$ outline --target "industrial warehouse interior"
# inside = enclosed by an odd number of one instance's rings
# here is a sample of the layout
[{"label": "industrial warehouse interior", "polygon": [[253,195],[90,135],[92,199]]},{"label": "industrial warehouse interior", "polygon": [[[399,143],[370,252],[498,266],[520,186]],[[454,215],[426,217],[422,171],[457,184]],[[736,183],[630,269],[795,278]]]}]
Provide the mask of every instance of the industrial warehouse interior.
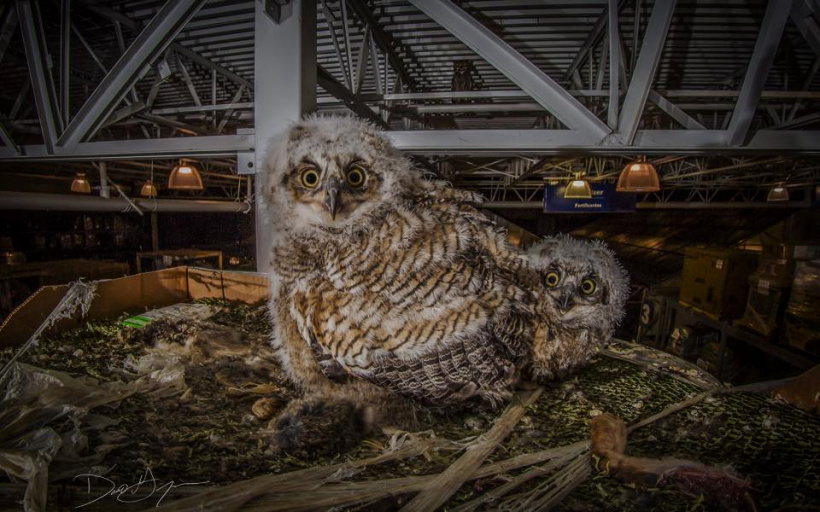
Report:
[{"label": "industrial warehouse interior", "polygon": [[7,0],[0,10],[0,510],[459,510],[820,510],[820,1],[805,0]]}]

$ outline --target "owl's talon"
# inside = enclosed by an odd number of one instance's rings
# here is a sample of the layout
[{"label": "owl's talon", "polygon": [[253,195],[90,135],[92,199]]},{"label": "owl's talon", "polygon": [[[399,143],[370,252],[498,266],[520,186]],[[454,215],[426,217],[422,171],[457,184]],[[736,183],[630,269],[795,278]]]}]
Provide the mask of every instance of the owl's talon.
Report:
[{"label": "owl's talon", "polygon": [[328,453],[338,453],[349,449],[371,431],[373,412],[351,401],[332,397],[312,397],[291,402],[281,414],[270,423],[275,451],[305,458],[311,458]]},{"label": "owl's talon", "polygon": [[268,420],[274,416],[282,407],[282,403],[280,400],[271,398],[261,398],[254,402],[251,408],[252,413],[258,418],[262,420]]}]

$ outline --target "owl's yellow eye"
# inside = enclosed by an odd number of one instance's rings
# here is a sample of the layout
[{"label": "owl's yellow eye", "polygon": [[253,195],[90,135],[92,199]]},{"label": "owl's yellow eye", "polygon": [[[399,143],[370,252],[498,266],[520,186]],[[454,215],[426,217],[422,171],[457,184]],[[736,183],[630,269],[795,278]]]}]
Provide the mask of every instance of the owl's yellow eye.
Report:
[{"label": "owl's yellow eye", "polygon": [[590,295],[596,291],[597,287],[596,282],[592,279],[588,278],[583,281],[581,285],[581,291],[586,295]]},{"label": "owl's yellow eye", "polygon": [[550,287],[554,287],[558,285],[560,281],[560,275],[555,272],[548,272],[545,277],[545,281],[546,285]]},{"label": "owl's yellow eye", "polygon": [[346,175],[346,181],[348,185],[353,188],[359,188],[363,186],[365,181],[365,171],[361,167],[353,165],[355,166],[350,167]]},{"label": "owl's yellow eye", "polygon": [[309,189],[313,189],[317,187],[319,183],[319,173],[313,168],[305,168],[300,175],[300,181],[302,186]]}]

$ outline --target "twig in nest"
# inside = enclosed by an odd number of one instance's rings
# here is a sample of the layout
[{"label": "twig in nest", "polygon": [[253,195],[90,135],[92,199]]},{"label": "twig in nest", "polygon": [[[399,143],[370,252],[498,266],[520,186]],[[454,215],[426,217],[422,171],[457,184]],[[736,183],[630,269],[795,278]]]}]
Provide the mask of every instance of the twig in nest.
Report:
[{"label": "twig in nest", "polygon": [[333,475],[340,475],[368,466],[416,456],[433,447],[438,442],[434,439],[419,439],[408,443],[401,448],[372,458],[313,468],[277,475],[267,475],[236,483],[177,501],[164,504],[159,508],[146,509],[154,512],[167,511],[183,512],[232,511],[243,509],[249,501],[262,495],[274,493],[295,493],[299,491],[314,490],[326,483]]},{"label": "twig in nest", "polygon": [[453,512],[467,512],[472,511],[489,502],[494,502],[520,486],[536,477],[545,476],[549,474],[556,469],[565,465],[578,455],[573,454],[557,458],[541,466],[534,467],[512,478],[506,483],[488,492],[469,502],[463,504],[453,509]]},{"label": "twig in nest", "polygon": [[587,479],[591,474],[591,468],[589,462],[589,454],[586,450],[578,455],[566,466],[554,475],[540,484],[531,491],[514,496],[504,501],[504,510],[519,512],[548,509],[558,503],[568,494]]},{"label": "twig in nest", "polygon": [[524,414],[529,406],[535,402],[542,392],[541,388],[521,392],[516,400],[510,404],[491,429],[469,446],[461,457],[443,472],[436,477],[427,487],[400,510],[408,512],[433,511],[445,503],[471,476],[482,463],[509,434]]}]

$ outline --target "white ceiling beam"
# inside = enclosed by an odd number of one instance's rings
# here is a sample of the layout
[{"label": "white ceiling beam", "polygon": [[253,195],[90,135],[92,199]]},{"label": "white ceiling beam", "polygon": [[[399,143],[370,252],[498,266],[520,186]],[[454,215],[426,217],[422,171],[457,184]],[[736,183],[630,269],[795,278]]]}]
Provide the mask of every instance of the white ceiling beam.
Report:
[{"label": "white ceiling beam", "polygon": [[618,0],[609,0],[608,11],[608,31],[609,53],[609,86],[608,125],[613,130],[617,130],[618,126],[619,104],[619,81],[621,61],[621,52],[622,52],[618,25]]},{"label": "white ceiling beam", "polygon": [[1,63],[13,35],[18,25],[18,16],[16,12],[14,3],[8,2],[3,13],[3,19],[0,25],[0,61]]},{"label": "white ceiling beam", "polygon": [[727,131],[727,141],[730,146],[737,146],[743,144],[750,126],[755,115],[757,106],[768,75],[776,54],[791,8],[792,0],[769,0],[749,65]]},{"label": "white ceiling beam", "polygon": [[60,51],[60,91],[59,89],[60,100],[59,107],[63,117],[63,122],[66,126],[70,121],[70,44],[71,22],[71,0],[61,0],[61,17],[60,28],[61,32]]},{"label": "white ceiling beam", "polygon": [[[417,153],[458,153],[503,155],[527,153],[540,154],[565,154],[572,151],[610,155],[614,154],[657,153],[701,154],[726,153],[726,132],[722,130],[638,130],[632,146],[610,146],[602,144],[591,144],[578,132],[567,130],[412,130],[408,131],[392,131],[385,133],[399,150]],[[780,131],[762,130],[757,132],[748,145],[730,150],[737,154],[775,153],[787,151],[797,154],[820,154],[820,131]]]},{"label": "white ceiling beam", "polygon": [[363,85],[368,65],[368,60],[370,48],[370,32],[369,28],[366,28],[364,37],[361,40],[357,54],[357,62],[355,75],[354,90],[353,88],[354,93],[359,93]]},{"label": "white ceiling beam", "polygon": [[342,25],[345,44],[345,50],[348,73],[350,83],[349,86],[351,90],[355,90],[354,79],[355,70],[353,66],[352,53],[349,30],[349,22],[347,12],[347,0],[341,0],[340,5],[342,17]]},{"label": "white ceiling beam", "polygon": [[317,65],[317,84],[328,93],[343,102],[346,107],[360,117],[368,120],[386,131],[390,126],[357,95],[350,91],[331,74],[324,69],[321,65]]},{"label": "white ceiling beam", "polygon": [[820,15],[820,12],[814,12],[816,7],[811,0],[797,0],[793,2],[790,13],[791,18],[800,33],[818,57],[820,57],[820,30],[814,16]]},{"label": "white ceiling beam", "polygon": [[117,141],[99,141],[79,143],[72,152],[60,147],[55,148],[55,153],[49,153],[45,145],[27,145],[21,147],[21,154],[17,155],[12,149],[0,146],[0,160],[37,161],[55,160],[59,161],[82,160],[119,160],[141,158],[172,158],[187,156],[234,157],[238,151],[252,151],[255,145],[255,138],[253,134],[228,135],[147,139],[136,139]]},{"label": "white ceiling beam", "polygon": [[[406,93],[386,94],[382,96],[374,95],[365,95],[364,99],[376,101],[382,100],[387,101],[416,101],[454,99],[476,99],[480,98],[505,99],[530,98],[525,92],[518,90],[485,90],[481,91],[444,91],[424,93]],[[737,98],[740,92],[736,90],[656,90],[666,98]],[[797,99],[820,100],[820,91],[782,91],[773,90],[762,92],[761,99]],[[608,97],[608,91],[591,89],[569,90],[570,94],[579,97]]]},{"label": "white ceiling beam", "polygon": [[152,20],[134,41],[83,105],[58,141],[58,145],[70,148],[92,136],[122,100],[127,92],[139,78],[141,73],[149,63],[167,48],[177,34],[202,6],[206,0],[169,0],[157,13]]},{"label": "white ceiling beam", "polygon": [[32,87],[45,146],[52,152],[57,143],[59,134],[63,127],[61,116],[58,109],[56,92],[51,72],[48,63],[47,50],[44,45],[45,37],[42,24],[36,4],[32,4],[29,0],[17,0],[16,5]]},{"label": "white ceiling beam", "polygon": [[705,127],[673,103],[654,90],[650,90],[648,97],[648,99],[685,128],[692,130],[705,130]]},{"label": "white ceiling beam", "polygon": [[[415,59],[414,54],[409,46],[402,47],[397,40],[382,28],[375,16],[370,10],[367,2],[359,1],[352,1],[349,6],[362,23],[370,27],[372,39],[385,55],[385,57],[397,75],[401,77],[403,83],[413,92],[417,89],[416,83],[409,71],[406,62],[414,63]],[[397,49],[401,50],[404,57],[398,56]]]},{"label": "white ceiling beam", "polygon": [[332,41],[332,46],[335,51],[336,57],[343,76],[344,81],[352,90],[352,82],[341,53],[341,46],[338,40],[335,28],[334,17],[330,9],[327,4],[326,0],[321,0],[322,11],[326,26],[331,37]]},{"label": "white ceiling beam", "polygon": [[[216,134],[220,134],[223,130],[233,115],[235,108],[230,108],[225,111],[219,122],[216,130]],[[245,86],[240,86],[234,95],[231,104],[232,106],[238,104],[245,90]],[[253,103],[248,103],[248,108],[253,108]]]},{"label": "white ceiling beam", "polygon": [[653,8],[628,90],[625,98],[618,125],[618,137],[621,143],[630,146],[633,142],[662,52],[677,0],[657,0]]},{"label": "white ceiling beam", "polygon": [[787,130],[801,127],[803,126],[820,122],[820,111],[800,117],[792,119],[767,128],[767,130]]},{"label": "white ceiling beam", "polygon": [[[605,155],[645,153],[711,154],[717,151],[721,154],[777,154],[787,151],[796,155],[820,155],[820,131],[801,130],[791,131],[761,130],[755,133],[748,145],[736,148],[726,148],[724,130],[642,130],[637,133],[633,147],[620,146],[592,145],[578,132],[567,130],[412,130],[385,132],[397,148],[410,153],[479,154],[511,155],[530,154],[565,154],[571,151]],[[119,160],[157,158],[174,158],[182,156],[219,157],[235,157],[237,152],[253,151],[256,145],[254,133],[243,134],[116,141],[98,141],[81,143],[71,152],[58,147],[55,154],[50,154],[44,145],[23,145],[19,154],[12,148],[0,146],[0,161],[50,161]]]},{"label": "white ceiling beam", "polygon": [[7,129],[4,123],[0,120],[0,138],[3,142],[7,148],[10,148],[19,153],[19,150],[16,145],[13,139]]},{"label": "white ceiling beam", "polygon": [[182,75],[184,83],[185,83],[190,94],[196,106],[202,106],[202,102],[194,85],[188,70],[178,53],[176,55],[175,53],[177,65]]},{"label": "white ceiling beam", "polygon": [[[562,78],[562,82],[569,82],[574,72],[578,70],[588,55],[590,50],[595,46],[602,37],[607,26],[608,20],[608,12],[606,8],[596,21],[585,40],[582,44],[571,63],[565,72]],[[626,4],[626,0],[619,0],[619,10],[623,8]]]},{"label": "white ceiling beam", "polygon": [[500,71],[572,130],[577,131],[592,140],[600,140],[612,132],[609,128],[556,82],[507,43],[456,5],[446,0],[410,0],[414,5],[472,49],[485,60]]},{"label": "white ceiling beam", "polygon": [[[241,85],[243,85],[251,91],[253,90],[253,86],[251,82],[232,71],[219,64],[214,62],[203,56],[176,42],[172,42],[169,47],[176,52],[186,57],[190,60],[209,69],[213,69]],[[144,28],[142,24],[129,18],[121,12],[117,11],[91,0],[82,0],[81,3],[91,11],[111,21],[119,22],[133,33],[138,33]]]}]

